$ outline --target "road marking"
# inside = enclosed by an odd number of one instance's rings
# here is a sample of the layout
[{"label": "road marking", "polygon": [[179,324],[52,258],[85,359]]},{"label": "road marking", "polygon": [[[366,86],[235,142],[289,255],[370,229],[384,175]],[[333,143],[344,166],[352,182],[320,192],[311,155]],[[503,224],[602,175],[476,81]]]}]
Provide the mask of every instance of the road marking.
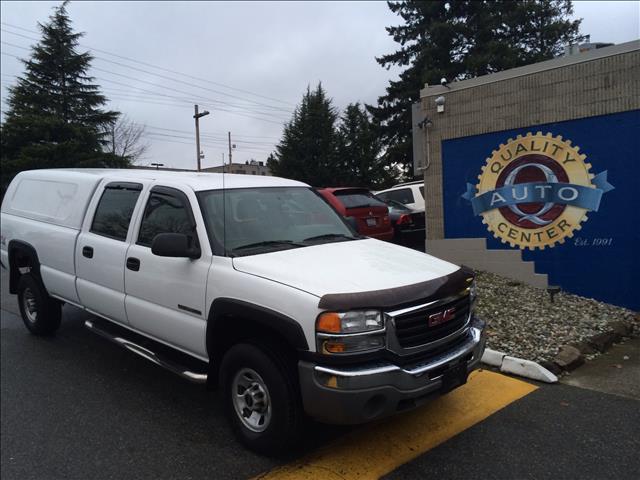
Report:
[{"label": "road marking", "polygon": [[481,370],[471,373],[467,384],[443,396],[416,410],[402,414],[359,428],[335,442],[301,459],[256,477],[261,480],[326,480],[377,479],[486,418],[502,408],[536,390],[536,386],[491,371]]}]

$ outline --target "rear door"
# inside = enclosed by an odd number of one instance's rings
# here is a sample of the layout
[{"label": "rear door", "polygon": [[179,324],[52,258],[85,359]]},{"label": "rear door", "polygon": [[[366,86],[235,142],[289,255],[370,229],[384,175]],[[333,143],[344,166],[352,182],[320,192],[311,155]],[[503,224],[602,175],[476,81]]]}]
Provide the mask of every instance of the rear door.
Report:
[{"label": "rear door", "polygon": [[[205,334],[206,330],[205,305],[207,276],[212,257],[195,193],[177,186],[155,185],[149,191],[144,200],[144,208],[139,216],[133,239],[126,256],[125,281],[126,296],[125,303],[130,326],[156,339],[201,358],[206,358]],[[202,253],[199,259],[164,257],[154,255],[151,250],[152,239],[159,233],[182,233],[191,237],[193,242],[199,245]]]},{"label": "rear door", "polygon": [[127,324],[124,301],[124,272],[125,258],[129,245],[132,219],[143,187],[142,183],[122,182],[108,182],[100,187],[90,206],[81,232],[77,239],[75,256],[76,270],[76,288],[81,304],[90,311],[120,323]]},{"label": "rear door", "polygon": [[344,189],[334,191],[333,194],[344,207],[346,211],[345,216],[356,218],[358,225],[358,231],[364,235],[375,235],[384,233],[389,231],[391,227],[388,211],[388,206],[383,202],[377,199],[367,189]]}]

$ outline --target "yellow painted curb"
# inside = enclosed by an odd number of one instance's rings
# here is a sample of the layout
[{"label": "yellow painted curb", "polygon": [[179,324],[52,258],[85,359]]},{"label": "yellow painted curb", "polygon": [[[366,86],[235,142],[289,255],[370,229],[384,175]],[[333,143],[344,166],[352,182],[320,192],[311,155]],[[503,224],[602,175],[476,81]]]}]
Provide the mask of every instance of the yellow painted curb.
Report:
[{"label": "yellow painted curb", "polygon": [[437,398],[419,409],[359,428],[337,441],[299,460],[258,476],[262,480],[279,480],[300,479],[305,480],[360,479],[377,479],[484,419],[518,399],[537,389],[534,385],[493,372],[482,370],[471,373],[467,384],[442,397]]}]

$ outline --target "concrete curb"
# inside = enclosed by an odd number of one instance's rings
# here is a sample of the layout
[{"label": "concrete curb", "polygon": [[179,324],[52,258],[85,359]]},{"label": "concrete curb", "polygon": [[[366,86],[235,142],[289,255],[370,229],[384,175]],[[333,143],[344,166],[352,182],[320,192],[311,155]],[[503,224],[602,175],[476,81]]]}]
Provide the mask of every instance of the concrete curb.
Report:
[{"label": "concrete curb", "polygon": [[487,348],[484,353],[481,362],[491,366],[499,368],[502,372],[516,375],[531,379],[548,383],[555,383],[559,380],[557,376],[537,363],[532,361],[509,356],[507,354]]}]

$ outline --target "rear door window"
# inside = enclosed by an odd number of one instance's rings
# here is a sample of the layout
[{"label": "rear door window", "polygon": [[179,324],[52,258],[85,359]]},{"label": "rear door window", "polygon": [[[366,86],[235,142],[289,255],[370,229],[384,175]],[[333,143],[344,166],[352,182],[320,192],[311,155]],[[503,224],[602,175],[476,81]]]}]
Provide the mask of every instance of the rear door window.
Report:
[{"label": "rear door window", "polygon": [[345,208],[356,208],[379,207],[386,207],[386,204],[376,198],[367,190],[339,190],[334,192],[334,196],[343,204]]},{"label": "rear door window", "polygon": [[421,195],[424,200],[424,186],[420,186],[419,189]]},{"label": "rear door window", "polygon": [[126,240],[128,230],[134,209],[142,188],[142,184],[130,183],[111,183],[106,186],[96,209],[90,231],[96,234],[123,241]]}]

